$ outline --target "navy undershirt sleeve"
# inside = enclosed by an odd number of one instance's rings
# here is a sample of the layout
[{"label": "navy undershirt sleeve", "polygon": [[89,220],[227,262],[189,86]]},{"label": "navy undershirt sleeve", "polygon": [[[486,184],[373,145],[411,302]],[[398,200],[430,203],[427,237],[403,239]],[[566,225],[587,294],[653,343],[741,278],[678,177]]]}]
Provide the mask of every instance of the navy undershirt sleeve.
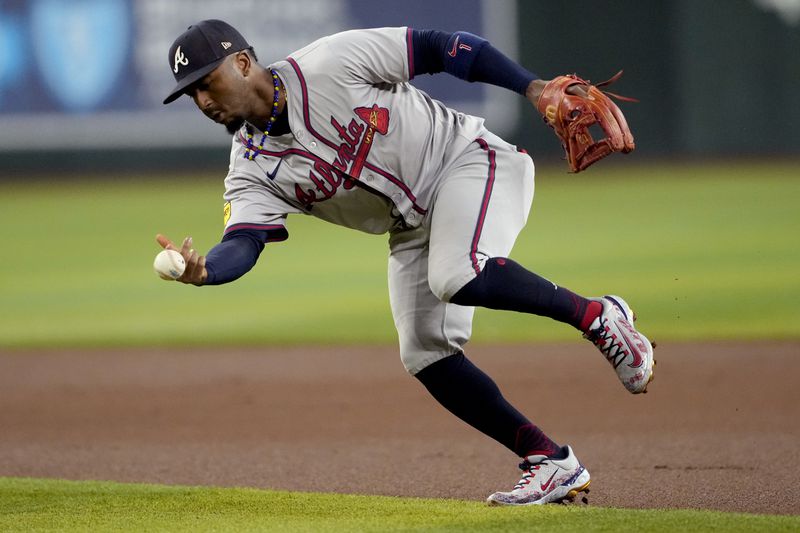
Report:
[{"label": "navy undershirt sleeve", "polygon": [[420,30],[412,29],[413,57],[415,74],[425,73],[430,74],[438,73],[444,71],[444,53],[446,46],[451,34],[435,30]]},{"label": "navy undershirt sleeve", "polygon": [[412,38],[414,69],[415,74],[425,73],[432,74],[444,71],[471,82],[482,82],[506,88],[523,95],[531,81],[539,77],[516,63],[494,47],[485,39],[467,32],[448,33],[436,30],[420,30],[412,29]]},{"label": "navy undershirt sleeve", "polygon": [[206,265],[207,277],[205,285],[217,285],[234,281],[249,271],[256,263],[267,239],[267,232],[262,230],[244,229],[226,234],[221,242],[213,247],[206,256]]}]

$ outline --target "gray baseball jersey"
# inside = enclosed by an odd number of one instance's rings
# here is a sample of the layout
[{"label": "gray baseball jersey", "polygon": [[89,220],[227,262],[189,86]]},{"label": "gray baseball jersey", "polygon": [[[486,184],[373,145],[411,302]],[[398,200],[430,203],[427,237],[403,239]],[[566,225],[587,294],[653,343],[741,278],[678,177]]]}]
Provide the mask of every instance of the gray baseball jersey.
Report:
[{"label": "gray baseball jersey", "polygon": [[271,66],[283,84],[291,134],[266,138],[262,147],[258,131],[254,137],[259,147],[248,146],[245,127],[234,136],[226,185],[225,232],[242,228],[267,229],[269,241],[287,239],[286,219],[289,214],[304,213],[347,227],[375,234],[390,232],[389,292],[404,364],[412,375],[431,363],[459,351],[470,335],[473,309],[447,303],[450,297],[479,273],[486,258],[507,255],[526,220],[533,196],[533,165],[531,159],[485,129],[482,119],[454,111],[408,83],[414,74],[408,27],[349,31],[322,38]]}]

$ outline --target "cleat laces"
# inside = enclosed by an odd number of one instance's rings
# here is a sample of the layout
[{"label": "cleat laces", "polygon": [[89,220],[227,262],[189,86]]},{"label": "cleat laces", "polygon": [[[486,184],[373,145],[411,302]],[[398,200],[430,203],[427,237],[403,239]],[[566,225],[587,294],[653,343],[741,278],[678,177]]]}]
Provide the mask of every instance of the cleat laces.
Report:
[{"label": "cleat laces", "polygon": [[623,344],[617,339],[616,335],[610,333],[610,329],[607,325],[608,320],[602,316],[600,319],[600,325],[596,328],[587,332],[584,337],[597,346],[609,362],[616,368],[623,362],[624,358],[628,355],[628,351],[623,348]]},{"label": "cleat laces", "polygon": [[523,488],[530,483],[531,479],[535,477],[536,473],[534,471],[540,469],[541,465],[539,464],[533,464],[526,460],[525,460],[517,466],[523,471],[522,477],[516,485],[515,485],[513,490],[517,490]]}]

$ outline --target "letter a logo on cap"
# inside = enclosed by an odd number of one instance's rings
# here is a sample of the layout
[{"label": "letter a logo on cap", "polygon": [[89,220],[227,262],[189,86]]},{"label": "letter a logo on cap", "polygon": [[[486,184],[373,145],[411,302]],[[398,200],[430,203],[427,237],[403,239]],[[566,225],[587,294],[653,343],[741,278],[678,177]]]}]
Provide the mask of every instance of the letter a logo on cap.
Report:
[{"label": "letter a logo on cap", "polygon": [[188,66],[188,60],[181,50],[180,45],[176,49],[174,59],[174,66],[173,71],[177,74],[180,66]]}]

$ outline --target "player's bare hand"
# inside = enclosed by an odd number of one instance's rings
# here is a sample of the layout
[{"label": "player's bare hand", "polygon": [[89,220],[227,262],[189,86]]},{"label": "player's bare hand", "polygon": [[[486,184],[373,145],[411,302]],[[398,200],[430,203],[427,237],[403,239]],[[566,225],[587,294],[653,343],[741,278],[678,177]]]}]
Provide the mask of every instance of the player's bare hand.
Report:
[{"label": "player's bare hand", "polygon": [[192,246],[192,237],[185,237],[179,250],[170,239],[163,235],[157,234],[156,240],[160,246],[165,249],[178,251],[183,256],[186,266],[183,274],[176,280],[184,283],[196,285],[202,285],[207,278],[207,272],[205,266],[205,256],[199,255]]}]

